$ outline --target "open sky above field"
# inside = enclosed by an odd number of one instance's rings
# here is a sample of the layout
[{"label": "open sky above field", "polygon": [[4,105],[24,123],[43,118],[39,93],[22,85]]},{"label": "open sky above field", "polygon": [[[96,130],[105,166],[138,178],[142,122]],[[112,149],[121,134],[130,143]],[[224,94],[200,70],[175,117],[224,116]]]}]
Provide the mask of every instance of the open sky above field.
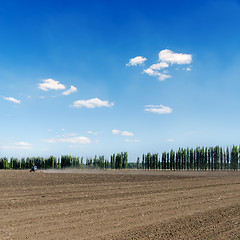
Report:
[{"label": "open sky above field", "polygon": [[0,156],[43,156],[67,154],[86,157],[101,154],[108,155],[126,150],[130,156],[130,161],[135,161],[136,157],[148,152],[160,152],[181,147],[210,146],[239,144],[240,127],[239,125],[240,113],[239,109],[240,97],[240,1],[235,0],[169,1],[124,1],[72,1],[25,1],[10,0],[0,2],[0,107],[1,111],[0,134]]}]

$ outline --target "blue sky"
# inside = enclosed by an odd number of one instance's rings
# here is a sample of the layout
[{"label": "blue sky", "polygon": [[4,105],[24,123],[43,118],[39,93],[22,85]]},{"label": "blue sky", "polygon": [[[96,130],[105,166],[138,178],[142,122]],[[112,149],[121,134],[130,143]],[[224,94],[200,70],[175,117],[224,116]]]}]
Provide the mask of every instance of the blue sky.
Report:
[{"label": "blue sky", "polygon": [[189,147],[239,144],[240,129],[239,125],[240,113],[239,109],[240,71],[240,2],[235,0],[220,1],[89,1],[22,1],[11,0],[0,2],[0,107],[1,111],[0,134],[0,155],[9,157],[14,156],[43,156],[67,154],[89,157],[99,154],[108,155],[127,150],[131,161],[135,161],[136,157],[148,152],[160,152],[181,147]]}]

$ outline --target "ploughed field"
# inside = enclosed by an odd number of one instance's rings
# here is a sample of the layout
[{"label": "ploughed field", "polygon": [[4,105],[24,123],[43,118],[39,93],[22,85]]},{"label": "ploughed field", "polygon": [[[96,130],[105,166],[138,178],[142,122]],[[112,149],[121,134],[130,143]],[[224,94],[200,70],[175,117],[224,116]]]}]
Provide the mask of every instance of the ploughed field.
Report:
[{"label": "ploughed field", "polygon": [[217,172],[169,171],[149,171],[135,170],[103,171],[91,170],[87,171],[79,170],[40,171],[33,173],[23,170],[0,170],[0,239],[240,239],[240,172],[221,171]]}]

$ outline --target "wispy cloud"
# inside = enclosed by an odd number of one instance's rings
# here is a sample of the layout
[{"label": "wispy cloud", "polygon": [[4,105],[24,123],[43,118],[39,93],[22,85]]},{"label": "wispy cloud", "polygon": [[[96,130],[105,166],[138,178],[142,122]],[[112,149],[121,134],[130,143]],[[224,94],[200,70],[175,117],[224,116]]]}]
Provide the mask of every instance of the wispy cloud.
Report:
[{"label": "wispy cloud", "polygon": [[161,105],[146,105],[144,110],[148,112],[160,114],[168,114],[172,113],[173,110],[169,107]]},{"label": "wispy cloud", "polygon": [[21,101],[16,99],[12,97],[3,97],[4,100],[5,98],[5,100],[13,102],[19,104],[21,103]]},{"label": "wispy cloud", "polygon": [[136,56],[138,57],[132,58],[130,59],[128,64],[125,65],[127,66],[133,66],[142,65],[147,59],[146,58],[141,56]]},{"label": "wispy cloud", "polygon": [[62,138],[52,138],[44,140],[46,142],[51,143],[55,143],[59,142],[64,143],[72,143],[83,144],[87,144],[91,143],[91,140],[89,138],[85,137],[64,137]]},{"label": "wispy cloud", "polygon": [[167,142],[171,142],[176,141],[174,139],[170,138],[171,139],[167,139]]},{"label": "wispy cloud", "polygon": [[171,78],[171,75],[167,75],[163,73],[161,73],[150,68],[146,69],[145,68],[144,73],[145,73],[149,75],[150,76],[154,76],[159,77],[157,78],[161,81],[163,81],[168,78]]},{"label": "wispy cloud", "polygon": [[120,132],[120,130],[114,129],[113,131],[112,129],[112,134],[119,134]]},{"label": "wispy cloud", "polygon": [[77,92],[77,88],[73,86],[71,86],[70,89],[67,90],[62,93],[64,95],[70,95],[72,93]]},{"label": "wispy cloud", "polygon": [[7,146],[3,146],[0,148],[9,149],[17,149],[15,150],[19,149],[23,149],[27,150],[28,149],[32,149],[32,144],[25,142],[16,142],[18,143],[13,143],[15,144]]},{"label": "wispy cloud", "polygon": [[126,142],[132,142],[136,143],[140,141],[136,139],[125,139]]},{"label": "wispy cloud", "polygon": [[110,107],[114,106],[114,103],[110,103],[107,101],[103,101],[97,98],[92,98],[94,99],[84,100],[78,100],[74,102],[73,103],[72,107],[77,108],[83,108],[81,107],[89,108],[106,107]]},{"label": "wispy cloud", "polygon": [[42,83],[38,83],[38,87],[42,90],[44,91],[53,90],[65,90],[66,88],[65,86],[58,81],[51,79],[44,79],[46,80],[42,80]]},{"label": "wispy cloud", "polygon": [[123,136],[133,136],[134,134],[132,132],[126,131],[122,131],[121,134]]},{"label": "wispy cloud", "polygon": [[122,131],[115,129],[113,131],[112,129],[112,134],[119,134],[123,136],[134,136],[134,133],[127,131]]},{"label": "wispy cloud", "polygon": [[88,131],[89,134],[98,135],[100,133],[98,132]]},{"label": "wispy cloud", "polygon": [[32,144],[31,144],[27,142],[19,142],[17,143],[14,144],[19,148],[26,149],[31,149],[32,148]]},{"label": "wispy cloud", "polygon": [[70,137],[77,136],[77,133],[71,132],[73,133],[67,133],[62,135],[62,137]]}]

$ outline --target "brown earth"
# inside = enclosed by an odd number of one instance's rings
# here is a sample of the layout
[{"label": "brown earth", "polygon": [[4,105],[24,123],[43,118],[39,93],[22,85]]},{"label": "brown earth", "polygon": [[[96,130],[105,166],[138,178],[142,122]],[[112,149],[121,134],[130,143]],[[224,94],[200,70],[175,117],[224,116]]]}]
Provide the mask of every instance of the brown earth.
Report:
[{"label": "brown earth", "polygon": [[79,170],[51,171],[39,171],[35,173],[19,170],[0,170],[0,239],[185,239],[240,239],[240,172],[225,171],[221,172],[200,172],[140,171],[135,170],[109,171],[83,171]]}]

